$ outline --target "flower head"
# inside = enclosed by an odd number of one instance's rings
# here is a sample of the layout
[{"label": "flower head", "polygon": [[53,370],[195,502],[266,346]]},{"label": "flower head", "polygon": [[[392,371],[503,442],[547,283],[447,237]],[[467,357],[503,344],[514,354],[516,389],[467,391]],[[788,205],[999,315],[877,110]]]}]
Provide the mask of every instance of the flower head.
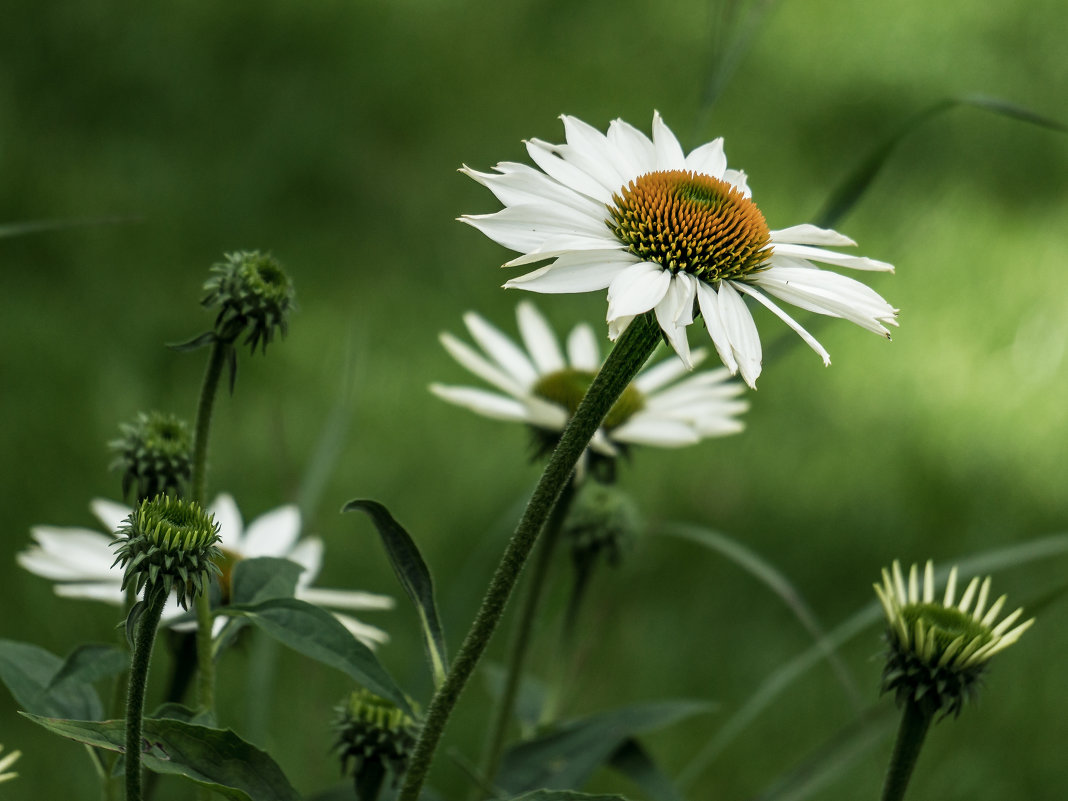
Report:
[{"label": "flower head", "polygon": [[419,724],[407,714],[388,701],[361,687],[352,692],[347,700],[336,708],[334,727],[337,733],[336,749],[341,757],[343,773],[352,769],[358,801],[372,801],[377,798],[387,773],[391,775],[395,783],[405,772],[410,754],[414,747],[419,731]]},{"label": "flower head", "polygon": [[215,323],[215,334],[220,340],[232,342],[246,331],[245,343],[250,345],[253,353],[259,345],[264,352],[276,331],[286,336],[288,315],[295,304],[295,294],[292,281],[276,259],[258,251],[225,254],[225,261],[211,266],[212,275],[203,287],[207,293],[201,304],[220,308]]},{"label": "flower head", "polygon": [[921,586],[917,564],[911,565],[907,583],[896,560],[891,569],[882,571],[883,583],[874,586],[887,618],[889,650],[887,664],[883,677],[883,692],[895,691],[899,704],[911,700],[924,705],[928,713],[958,714],[965,700],[976,693],[978,679],[993,656],[1013,644],[1034,622],[1033,618],[1017,624],[1023,613],[1022,607],[996,623],[1007,598],[1003,595],[988,607],[991,579],[973,578],[956,602],[957,567],[952,567],[942,602],[935,599],[933,562],[926,562]]},{"label": "flower head", "polygon": [[[0,783],[16,778],[18,775],[16,772],[7,770],[21,757],[21,752],[17,750],[9,753],[5,756],[0,757]],[[3,752],[3,746],[0,744],[0,752]]]},{"label": "flower head", "polygon": [[829,364],[828,352],[769,296],[814,312],[846,319],[889,338],[888,325],[896,325],[896,310],[865,284],[815,266],[814,262],[862,270],[893,271],[891,264],[825,249],[856,244],[845,235],[807,224],[772,231],[752,199],[744,172],[728,168],[721,137],[685,154],[671,130],[654,114],[651,138],[619,119],[612,122],[606,135],[574,117],[563,116],[566,144],[556,145],[535,139],[527,142],[528,153],[539,169],[513,162],[499,163],[493,173],[462,170],[491,191],[506,207],[494,214],[468,215],[461,218],[498,243],[521,254],[504,266],[548,263],[504,285],[548,294],[607,290],[609,335],[614,340],[635,316],[652,310],[670,343],[688,366],[692,363],[686,330],[699,313],[724,364],[753,387],[761,369],[761,347],[754,320],[742,296],[748,296],[784,321]]},{"label": "flower head", "polygon": [[174,415],[154,411],[150,413],[139,413],[133,422],[120,424],[121,438],[109,442],[109,448],[116,454],[110,469],[122,470],[122,490],[124,498],[133,487],[139,500],[162,493],[171,492],[179,493],[182,487],[190,480],[192,464],[192,438],[187,423]]},{"label": "flower head", "polygon": [[215,561],[221,554],[218,547],[218,524],[194,502],[158,494],[153,500],[146,499],[130,513],[112,544],[117,546],[115,564],[122,564],[125,568],[120,587],[123,591],[131,582],[139,595],[144,588],[146,596],[158,587],[168,595],[173,587],[176,591],[178,604],[188,609],[188,603],[203,591],[210,576],[220,573]]},{"label": "flower head", "polygon": [[[547,322],[530,302],[521,302],[517,308],[517,319],[525,350],[473,311],[463,318],[482,354],[449,333],[441,334],[442,344],[459,363],[497,389],[497,393],[478,388],[432,384],[430,390],[443,399],[491,418],[525,422],[542,438],[541,449],[551,448],[574,412],[601,365],[595,337],[589,325],[579,324],[568,335],[565,355]],[[630,444],[676,447],[692,444],[706,438],[736,433],[744,427],[737,418],[749,405],[736,397],[745,390],[722,369],[701,372],[677,381],[687,371],[682,362],[672,357],[644,370],[622,394],[591,441],[591,448],[600,455],[611,457]],[[691,354],[695,364],[705,359],[704,351]]]},{"label": "flower head", "polygon": [[[246,526],[232,496],[222,493],[209,505],[208,512],[219,525],[221,582],[226,581],[236,563],[242,559],[266,556],[289,559],[305,568],[297,580],[296,598],[333,610],[335,617],[355,636],[370,647],[388,640],[386,632],[337,610],[360,611],[391,609],[394,604],[392,597],[364,592],[314,587],[323,559],[323,541],[317,537],[300,537],[301,515],[292,504],[276,508],[253,520]],[[31,532],[35,544],[16,555],[17,562],[30,572],[53,581],[56,594],[67,598],[84,598],[121,606],[124,599],[121,572],[110,569],[115,555],[109,545],[113,537],[89,529],[43,526],[35,526]],[[115,532],[132,511],[128,506],[97,498],[90,507],[107,532]],[[171,600],[163,611],[163,620],[173,620],[182,614],[181,608]],[[215,624],[220,628],[225,621],[218,617]]]}]

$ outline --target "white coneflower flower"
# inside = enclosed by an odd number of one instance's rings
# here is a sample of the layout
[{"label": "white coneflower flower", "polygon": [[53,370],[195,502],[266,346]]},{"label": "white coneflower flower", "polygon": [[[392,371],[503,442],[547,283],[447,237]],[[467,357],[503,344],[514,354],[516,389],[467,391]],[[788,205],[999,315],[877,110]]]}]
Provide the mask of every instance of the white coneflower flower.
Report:
[{"label": "white coneflower flower", "polygon": [[[565,354],[547,322],[530,302],[521,302],[517,307],[517,319],[524,347],[520,347],[475,312],[466,313],[463,320],[482,354],[449,333],[441,334],[442,344],[459,363],[498,390],[432,384],[430,390],[443,399],[492,418],[526,423],[546,438],[542,446],[551,446],[576,410],[601,365],[596,339],[589,325],[579,324],[568,335]],[[591,449],[604,456],[617,456],[621,447],[634,444],[668,447],[686,446],[707,438],[737,433],[744,428],[738,417],[749,405],[737,397],[745,390],[722,368],[686,376],[686,366],[673,356],[640,373],[615,404],[591,442]],[[700,350],[692,354],[692,361],[699,364],[707,354]]]},{"label": "white coneflower flower", "polygon": [[743,297],[747,295],[779,317],[829,364],[829,353],[769,296],[813,312],[846,319],[889,338],[888,325],[896,325],[896,310],[867,285],[815,266],[814,262],[868,271],[893,271],[891,264],[825,249],[856,244],[841,233],[807,224],[771,231],[753,200],[743,171],[728,169],[721,137],[685,154],[671,130],[654,114],[651,139],[621,120],[612,121],[606,135],[575,117],[563,116],[566,144],[556,145],[535,139],[526,142],[528,153],[540,170],[520,163],[500,162],[492,173],[462,170],[490,190],[506,207],[497,213],[460,218],[503,246],[522,254],[504,266],[551,262],[504,285],[544,293],[571,293],[607,290],[609,335],[614,340],[635,316],[653,310],[667,338],[686,364],[692,363],[686,331],[698,310],[725,365],[753,387],[761,369],[761,347],[755,323]]},{"label": "white coneflower flower", "polygon": [[[21,757],[21,752],[17,750],[8,753],[6,756],[0,757],[0,782],[4,782],[15,778],[19,775],[17,773],[8,769]],[[0,752],[3,752],[3,745],[0,745]]]},{"label": "white coneflower flower", "polygon": [[[394,604],[392,597],[364,592],[311,587],[322,565],[323,543],[319,537],[300,538],[301,518],[296,506],[288,505],[272,510],[255,519],[246,528],[232,495],[221,494],[206,511],[219,525],[219,546],[222,552],[219,580],[224,602],[228,600],[233,566],[241,559],[266,556],[291,560],[304,568],[297,582],[296,598],[331,609],[336,618],[354,635],[370,646],[388,640],[387,633],[336,610],[360,611],[390,609]],[[122,571],[111,568],[116,556],[110,545],[114,536],[83,528],[36,526],[30,532],[36,544],[16,555],[17,563],[32,573],[54,581],[56,594],[64,597],[92,599],[118,605],[123,604]],[[130,507],[98,498],[91,503],[92,510],[108,532],[116,532],[131,512]],[[183,612],[172,597],[163,611],[163,621],[180,616]],[[216,626],[220,628],[224,621],[217,618]]]},{"label": "white coneflower flower", "polygon": [[884,583],[873,585],[886,614],[890,649],[883,677],[883,691],[896,691],[899,703],[910,701],[922,704],[929,715],[959,713],[965,699],[975,694],[977,680],[993,656],[1013,644],[1034,622],[1033,618],[1021,623],[1022,607],[998,622],[1006,600],[1004,595],[989,605],[991,578],[973,578],[957,601],[956,597],[957,567],[952,567],[942,600],[936,600],[933,563],[927,561],[921,583],[917,564],[911,565],[907,582],[896,560],[891,569],[882,571]]}]

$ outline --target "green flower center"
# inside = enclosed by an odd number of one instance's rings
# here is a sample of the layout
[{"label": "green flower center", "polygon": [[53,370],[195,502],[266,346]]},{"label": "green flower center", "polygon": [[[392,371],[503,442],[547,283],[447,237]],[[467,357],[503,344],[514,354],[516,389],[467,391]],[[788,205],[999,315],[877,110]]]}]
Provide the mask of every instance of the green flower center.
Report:
[{"label": "green flower center", "polygon": [[613,205],[609,205],[609,227],[633,254],[644,261],[654,262],[673,272],[684,271],[707,282],[743,277],[764,267],[769,256],[770,232],[759,208],[728,182],[687,170],[670,170],[647,173],[635,179],[613,197]]},{"label": "green flower center", "polygon": [[953,607],[948,607],[935,603],[906,604],[901,611],[902,617],[910,631],[914,629],[917,620],[922,620],[930,635],[935,638],[935,653],[940,654],[957,638],[964,634],[966,644],[978,639],[983,644],[989,642],[993,636],[989,627],[984,625],[969,614],[963,612]]},{"label": "green flower center", "polygon": [[212,518],[206,515],[198,505],[165,496],[158,496],[153,500],[143,502],[137,513],[136,527],[150,543],[165,551],[197,552],[207,549],[217,541],[217,528]]},{"label": "green flower center", "polygon": [[[573,416],[595,377],[596,372],[574,368],[566,368],[542,376],[533,386],[532,391],[534,395],[563,407],[567,410],[569,417]],[[645,404],[644,395],[629,384],[608,413],[602,425],[609,430],[618,427],[643,408]]]}]

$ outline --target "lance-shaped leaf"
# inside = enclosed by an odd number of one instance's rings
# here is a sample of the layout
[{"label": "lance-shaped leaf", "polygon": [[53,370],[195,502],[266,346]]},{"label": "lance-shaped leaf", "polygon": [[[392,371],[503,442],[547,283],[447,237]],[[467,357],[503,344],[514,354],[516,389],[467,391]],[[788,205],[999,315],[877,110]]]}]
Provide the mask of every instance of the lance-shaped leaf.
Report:
[{"label": "lance-shaped leaf", "polygon": [[511,748],[506,754],[495,783],[509,792],[519,793],[537,788],[561,789],[582,786],[597,767],[603,764],[629,739],[641,733],[656,729],[711,710],[714,706],[707,702],[685,701],[664,701],[630,706],[562,724],[545,734]]},{"label": "lance-shaped leaf", "polygon": [[124,650],[112,645],[104,644],[86,644],[77,647],[66,658],[60,668],[49,680],[47,691],[53,692],[64,683],[69,682],[87,684],[116,675],[129,667],[130,655]]},{"label": "lance-shaped leaf", "polygon": [[102,717],[102,707],[95,689],[87,682],[77,680],[69,675],[74,669],[68,669],[68,678],[57,682],[52,686],[54,678],[63,670],[67,662],[44,649],[32,644],[0,639],[0,678],[7,687],[16,701],[24,710],[39,715],[59,717],[73,717],[92,720]]},{"label": "lance-shaped leaf", "polygon": [[343,512],[361,510],[370,516],[379,534],[397,578],[414,605],[419,616],[427,654],[436,686],[440,686],[448,670],[446,648],[443,630],[438,614],[432,579],[428,568],[412,538],[382,505],[374,501],[356,499],[343,506]]},{"label": "lance-shaped leaf", "polygon": [[220,608],[216,613],[247,620],[286,646],[308,657],[342,671],[372,692],[391,701],[408,714],[414,715],[405,696],[368,647],[359,641],[331,614],[317,606],[292,598],[272,598],[255,604],[233,605]]},{"label": "lance-shaped leaf", "polygon": [[[277,764],[268,754],[243,740],[232,731],[203,726],[172,719],[147,719],[143,720],[143,746],[142,765],[157,773],[181,775],[234,801],[300,801],[300,797]],[[26,714],[29,719],[62,736],[90,745],[120,752],[124,751],[125,737],[125,723],[121,720],[97,721],[62,720]]]}]

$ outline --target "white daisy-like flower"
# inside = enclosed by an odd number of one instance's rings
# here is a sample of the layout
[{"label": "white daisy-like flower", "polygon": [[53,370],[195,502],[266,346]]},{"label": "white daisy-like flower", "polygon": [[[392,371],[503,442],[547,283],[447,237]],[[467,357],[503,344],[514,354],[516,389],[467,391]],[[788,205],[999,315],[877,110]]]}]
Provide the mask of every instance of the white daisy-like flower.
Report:
[{"label": "white daisy-like flower", "polygon": [[[238,560],[256,557],[274,557],[288,559],[305,568],[298,578],[295,597],[331,610],[336,618],[355,636],[369,646],[388,641],[387,633],[338,610],[363,611],[392,609],[394,598],[365,592],[311,587],[321,569],[324,543],[317,537],[300,538],[301,518],[297,507],[288,505],[269,511],[245,526],[234,499],[229,494],[220,494],[207,510],[219,525],[222,573],[219,579],[224,601],[228,600],[233,566]],[[56,594],[67,598],[87,598],[121,606],[124,600],[121,569],[111,569],[115,559],[111,535],[84,528],[36,526],[30,531],[35,544],[16,555],[17,562],[28,571],[53,581]],[[97,499],[91,503],[91,510],[108,532],[115,532],[131,512],[130,508],[112,501]],[[165,621],[185,614],[171,596],[163,613]],[[217,619],[216,626],[221,627],[223,620]]]},{"label": "white daisy-like flower", "polygon": [[[523,344],[522,348],[479,315],[469,311],[463,319],[481,353],[447,332],[439,338],[446,349],[460,364],[498,390],[434,384],[430,388],[437,396],[487,417],[522,422],[547,435],[551,445],[575,411],[602,363],[593,329],[584,323],[575,326],[567,337],[565,354],[548,323],[530,302],[521,302],[517,307],[517,321]],[[749,405],[738,397],[745,389],[722,368],[687,375],[687,366],[673,356],[641,372],[620,396],[591,442],[591,449],[604,456],[618,456],[620,446],[636,444],[673,448],[693,444],[703,439],[741,432],[743,425],[738,417]],[[702,350],[691,354],[692,363],[700,363],[707,354]]]},{"label": "white daisy-like flower", "polygon": [[973,578],[957,601],[957,567],[952,567],[942,600],[936,600],[933,563],[926,562],[921,585],[918,565],[912,564],[907,581],[897,560],[891,569],[882,571],[883,582],[873,586],[886,614],[890,650],[883,678],[883,691],[895,691],[900,703],[909,700],[926,704],[931,712],[958,713],[964,701],[975,692],[977,680],[991,658],[1017,641],[1034,622],[1034,618],[1019,623],[1024,611],[1021,607],[998,622],[1007,597],[1002,596],[989,605],[991,578]]},{"label": "white daisy-like flower", "polygon": [[[0,782],[4,782],[15,778],[18,776],[17,772],[8,771],[21,756],[21,752],[17,750],[9,752],[6,756],[0,757]],[[3,752],[3,745],[0,745],[0,752]]]},{"label": "white daisy-like flower", "polygon": [[538,169],[514,161],[497,164],[495,173],[461,170],[491,191],[506,207],[495,213],[461,218],[498,243],[521,254],[505,267],[550,262],[504,285],[548,294],[607,290],[609,335],[614,341],[635,316],[652,310],[669,341],[687,365],[692,363],[686,331],[698,311],[724,364],[753,387],[761,369],[761,344],[745,295],[767,308],[790,327],[829,364],[830,356],[820,343],[776,303],[771,296],[809,311],[845,319],[889,338],[888,325],[896,325],[896,311],[878,293],[858,281],[815,266],[814,262],[867,271],[893,271],[891,264],[826,249],[856,244],[841,233],[807,224],[771,231],[751,197],[744,172],[728,168],[721,137],[685,154],[675,136],[657,113],[653,118],[652,139],[620,119],[611,122],[606,135],[575,117],[563,116],[566,144],[555,145],[534,138],[525,144]]}]

